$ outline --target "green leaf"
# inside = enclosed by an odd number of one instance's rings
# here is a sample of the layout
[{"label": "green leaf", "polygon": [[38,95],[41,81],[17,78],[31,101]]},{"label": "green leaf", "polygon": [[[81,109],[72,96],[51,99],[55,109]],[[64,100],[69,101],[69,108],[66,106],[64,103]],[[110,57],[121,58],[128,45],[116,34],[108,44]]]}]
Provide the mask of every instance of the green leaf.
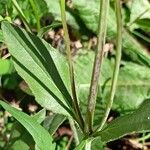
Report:
[{"label": "green leaf", "polygon": [[[49,12],[53,14],[54,17],[55,15],[55,20],[59,20],[60,21],[61,20],[60,11],[59,0],[51,1],[47,0],[43,0],[47,3],[47,6],[49,10]],[[56,12],[56,10],[57,10],[57,11]]]},{"label": "green leaf", "polygon": [[30,147],[23,141],[22,141],[19,139],[18,141],[17,139],[11,147],[5,147],[5,149],[14,150],[20,150],[20,146],[21,148],[21,150],[30,150]]},{"label": "green leaf", "polygon": [[58,51],[53,48],[47,43],[36,36],[33,35],[24,31],[19,28],[13,26],[7,22],[2,22],[2,28],[5,40],[8,46],[8,48],[12,56],[15,67],[18,72],[24,79],[28,84],[32,92],[35,96],[38,103],[45,108],[46,108],[56,113],[64,114],[67,115],[72,113],[68,107],[68,106],[71,107],[72,102],[71,104],[72,99],[69,93],[70,92],[70,88],[69,71],[67,62],[65,58]]},{"label": "green leaf", "polygon": [[35,143],[33,137],[31,135],[21,123],[17,122],[16,121],[13,125],[10,137],[9,142],[6,147],[6,149],[11,149],[9,150],[13,149],[11,150],[15,149],[16,150],[15,148],[17,147],[18,148],[19,146],[24,147],[24,149],[30,150],[28,149],[32,148],[32,150],[35,146]]},{"label": "green leaf", "polygon": [[46,115],[46,111],[47,110],[43,109],[41,110],[33,116],[32,117],[33,119],[39,123],[42,123],[44,120]]},{"label": "green leaf", "polygon": [[130,133],[145,132],[150,131],[150,114],[149,110],[150,106],[150,99],[146,100],[143,103],[134,113],[120,117],[116,119],[109,124],[101,131],[96,134],[100,136],[101,136],[101,140],[105,142],[113,141],[114,140],[126,135]]},{"label": "green leaf", "polygon": [[130,18],[130,22],[132,22],[136,20],[137,19],[142,19],[149,18],[150,20],[150,4],[148,0],[133,0],[132,2],[131,11]]},{"label": "green leaf", "polygon": [[5,9],[7,8],[5,8],[7,1],[8,0],[1,0],[0,3],[0,15],[4,15],[6,10]]},{"label": "green leaf", "polygon": [[58,114],[54,114],[54,115],[49,116],[44,120],[43,125],[49,132],[52,136],[53,135],[61,124],[66,120],[66,117],[63,115]]},{"label": "green leaf", "polygon": [[[129,62],[124,62],[124,64],[120,69],[118,81],[116,94],[115,95],[113,109],[115,109],[121,112],[128,112],[133,111],[133,110],[138,108],[138,107],[145,99],[150,98],[150,69],[147,67],[142,66]],[[108,82],[108,79],[103,90],[103,98],[107,100],[109,96],[110,87],[111,81],[109,80]],[[111,73],[110,76],[109,78],[111,78]]]},{"label": "green leaf", "polygon": [[33,0],[35,5],[36,9],[37,12],[40,17],[40,18],[45,14],[48,12],[47,3],[43,0]]},{"label": "green leaf", "polygon": [[[79,16],[83,21],[87,27],[89,29],[95,33],[99,32],[98,31],[98,27],[99,9],[99,0],[94,1],[80,0],[73,0],[74,8],[78,13],[77,13]],[[132,60],[132,61],[137,62],[143,65],[143,64],[149,66],[150,68],[150,57],[146,51],[145,48],[142,47],[126,29],[124,29],[123,34],[123,52],[125,55],[126,56]],[[113,41],[113,40],[116,36],[116,22],[115,13],[113,9],[111,7],[109,11],[108,24],[107,39]]]},{"label": "green leaf", "polygon": [[[23,149],[28,150],[31,148],[33,149],[35,145],[35,143],[32,137],[27,131],[25,127],[18,122],[15,122],[13,125],[13,127],[11,133],[9,142],[6,148],[7,149],[11,149],[9,150],[13,149],[17,150],[19,147],[20,145]],[[33,116],[32,115],[32,119],[33,119],[40,124],[45,118],[46,111],[47,110],[43,109],[37,113]]]},{"label": "green leaf", "polygon": [[0,42],[4,42],[4,40],[2,30],[0,30]]},{"label": "green leaf", "polygon": [[30,148],[26,143],[20,140],[18,140],[16,141],[15,142],[11,147],[7,147],[10,149],[8,150],[20,150],[21,147],[21,150],[29,150]]},{"label": "green leaf", "polygon": [[150,32],[150,28],[149,27],[150,23],[150,19],[141,19],[136,21],[137,26],[146,32]]},{"label": "green leaf", "polygon": [[8,74],[11,73],[12,69],[13,69],[12,62],[10,60],[4,59],[6,60],[0,59],[0,75]]},{"label": "green leaf", "polygon": [[[0,14],[0,22],[4,20],[4,19]],[[1,30],[0,30],[1,33],[3,31]]]},{"label": "green leaf", "polygon": [[[123,113],[124,112],[128,112],[132,111],[138,107],[145,99],[150,98],[150,69],[147,67],[138,65],[134,63],[128,62],[122,62],[122,66],[120,69],[119,77],[117,87],[117,89],[114,100],[113,109]],[[75,62],[75,71],[78,90],[78,94],[83,114],[84,113],[86,112],[86,106],[87,102],[90,83],[91,79],[92,65],[94,54],[93,52],[90,52],[85,55],[78,56]],[[104,104],[107,100],[109,96],[110,90],[111,80],[113,72],[114,64],[114,59],[109,59],[105,58],[104,61],[102,69],[101,79],[100,80],[98,93],[96,109],[95,115],[95,121],[99,121],[96,123],[99,123],[100,118],[103,114],[104,106],[106,105],[102,105],[102,103]]]},{"label": "green leaf", "polygon": [[48,132],[36,121],[26,114],[13,107],[12,107],[6,103],[2,101],[0,101],[0,103],[4,109],[5,109],[10,113],[11,113],[13,117],[21,123],[28,131],[32,136],[35,141],[37,148],[37,150],[46,150],[51,149],[53,150],[55,148],[55,144],[52,144],[53,139],[52,138]]}]

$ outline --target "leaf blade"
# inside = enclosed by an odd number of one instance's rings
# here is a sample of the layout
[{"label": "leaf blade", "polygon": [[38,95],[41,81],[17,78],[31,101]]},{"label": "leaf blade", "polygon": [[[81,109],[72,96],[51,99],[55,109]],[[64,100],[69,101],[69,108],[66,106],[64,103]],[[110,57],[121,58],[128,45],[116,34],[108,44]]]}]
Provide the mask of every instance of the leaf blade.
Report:
[{"label": "leaf blade", "polygon": [[101,140],[107,142],[112,141],[130,133],[141,132],[146,131],[150,131],[150,115],[149,111],[150,103],[150,99],[146,99],[141,105],[134,113],[126,115],[122,117],[120,117],[113,121],[105,127],[102,131],[98,132],[99,136],[101,136]]},{"label": "leaf blade", "polygon": [[43,106],[44,107],[53,111],[53,112],[65,114],[66,115],[71,114],[71,112],[68,106],[71,105],[71,97],[69,93],[69,83],[70,81],[68,80],[69,76],[68,67],[66,60],[58,52],[45,42],[40,39],[37,37],[18,28],[14,27],[7,22],[2,22],[2,28],[4,36],[5,39],[9,50],[12,55],[15,66],[16,69],[21,76],[25,79],[32,91],[36,98],[37,102]]},{"label": "leaf blade", "polygon": [[32,136],[34,139],[39,150],[46,150],[50,148],[53,150],[55,146],[56,145],[52,144],[52,138],[48,132],[37,122],[29,116],[26,114],[13,107],[12,107],[6,103],[2,101],[0,101],[0,105],[10,113],[11,113],[13,117],[21,123],[28,131]]},{"label": "leaf blade", "polygon": [[[150,71],[148,67],[143,66],[130,62],[123,62],[125,61],[121,62],[120,72],[117,87],[117,89],[112,109],[113,110],[120,112],[121,114],[125,114],[133,111],[138,108],[141,103],[146,99],[150,98]],[[87,113],[86,112],[86,108],[89,89],[90,84],[90,80],[92,68],[92,61],[94,57],[94,53],[93,52],[89,52],[85,55],[81,55],[76,58],[75,64],[76,80],[78,84],[78,95],[83,114]],[[98,92],[97,103],[95,114],[95,125],[99,123],[104,111],[105,105],[109,96],[112,75],[113,71],[112,68],[114,68],[114,59],[106,59],[108,58],[104,59],[104,60],[101,77],[101,80],[99,84],[99,88]]]}]

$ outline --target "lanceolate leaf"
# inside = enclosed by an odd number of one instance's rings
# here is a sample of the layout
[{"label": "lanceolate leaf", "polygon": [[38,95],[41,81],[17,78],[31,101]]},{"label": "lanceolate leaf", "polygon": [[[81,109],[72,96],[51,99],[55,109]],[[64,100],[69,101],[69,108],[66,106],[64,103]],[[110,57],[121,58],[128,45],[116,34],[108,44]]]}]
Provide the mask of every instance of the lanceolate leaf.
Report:
[{"label": "lanceolate leaf", "polygon": [[[77,13],[84,22],[87,27],[95,33],[97,33],[98,29],[98,24],[99,6],[99,0],[92,1],[82,0],[73,0],[74,8],[78,13]],[[150,57],[143,47],[138,43],[128,31],[124,29],[123,34],[123,53],[128,56],[127,57],[131,59],[135,62],[137,62],[141,64],[146,64],[144,65],[150,66]],[[109,11],[108,24],[108,28],[107,39],[110,40],[114,39],[116,35],[116,20],[114,11],[111,7]]]},{"label": "lanceolate leaf", "polygon": [[121,137],[130,133],[141,132],[146,131],[150,131],[150,110],[149,112],[150,104],[150,99],[149,99],[145,101],[144,102],[134,113],[118,118],[106,126],[101,132],[97,133],[97,135],[101,136],[101,140],[107,142],[117,139]]},{"label": "lanceolate leaf", "polygon": [[37,150],[47,150],[49,149],[54,150],[55,146],[56,145],[52,143],[53,140],[49,133],[34,119],[26,114],[13,107],[12,107],[6,103],[2,101],[0,101],[0,105],[10,113],[11,113],[13,117],[21,123],[28,131],[32,136],[35,141],[37,148]]},{"label": "lanceolate leaf", "polygon": [[46,111],[47,110],[43,109],[41,110],[32,117],[32,118],[38,122],[38,123],[42,123],[44,120],[46,116]]},{"label": "lanceolate leaf", "polygon": [[25,80],[28,84],[36,98],[37,102],[42,106],[52,111],[58,113],[65,114],[71,113],[70,109],[67,107],[71,107],[71,97],[69,93],[70,89],[69,87],[70,83],[69,78],[69,72],[67,62],[63,56],[56,50],[52,48],[49,44],[37,37],[18,28],[13,26],[7,22],[3,22],[2,24],[2,28],[5,40],[5,41],[12,56],[15,66],[15,67],[18,72]]},{"label": "lanceolate leaf", "polygon": [[[9,143],[7,144],[6,149],[9,149],[20,150],[20,146],[22,150],[26,150],[33,149],[35,147],[35,143],[31,135],[26,129],[20,122],[15,122],[13,125],[11,132]],[[45,118],[46,112],[46,111],[47,110],[43,109],[37,113],[33,116],[31,118],[40,124]]]}]

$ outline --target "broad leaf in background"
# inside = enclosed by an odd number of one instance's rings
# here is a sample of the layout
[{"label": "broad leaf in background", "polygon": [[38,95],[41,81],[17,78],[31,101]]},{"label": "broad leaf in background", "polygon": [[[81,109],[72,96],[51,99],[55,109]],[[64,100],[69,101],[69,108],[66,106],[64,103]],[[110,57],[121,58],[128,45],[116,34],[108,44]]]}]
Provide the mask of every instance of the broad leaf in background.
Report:
[{"label": "broad leaf in background", "polygon": [[[122,62],[122,66],[120,69],[119,77],[117,87],[117,89],[114,100],[113,109],[114,109],[121,112],[121,113],[125,112],[129,112],[132,111],[138,107],[145,99],[150,98],[150,70],[148,67],[142,66],[129,62]],[[88,52],[86,55],[82,55],[77,57],[75,61],[75,70],[78,87],[79,99],[82,106],[83,112],[84,114],[86,111],[86,107],[88,97],[89,87],[91,79],[92,65],[94,54],[93,52]],[[104,108],[106,108],[100,103],[104,102],[108,99],[110,91],[111,80],[114,66],[114,59],[110,59],[105,58],[104,61],[102,69],[102,73],[101,75],[99,89],[96,108],[96,115],[95,120],[100,120],[97,118],[104,114],[103,113]]]},{"label": "broad leaf in background", "polygon": [[[118,78],[117,91],[115,97],[114,105],[113,108],[122,111],[131,111],[137,108],[145,99],[150,98],[150,69],[146,67],[142,66],[132,63],[127,63],[123,62],[125,63],[123,67],[120,68],[119,79]],[[109,93],[108,89],[110,89],[110,83],[111,82],[108,82],[105,87],[104,90],[105,95],[103,95],[107,100],[109,96],[108,92]],[[108,86],[109,88],[107,88]]]},{"label": "broad leaf in background", "polygon": [[149,18],[150,20],[150,4],[148,0],[132,0],[131,12],[130,17],[130,23],[133,22],[137,19],[148,19]]},{"label": "broad leaf in background", "polygon": [[0,15],[3,15],[4,14],[6,10],[4,9],[6,9],[5,6],[7,2],[7,0],[0,0]]},{"label": "broad leaf in background", "polygon": [[3,33],[2,35],[2,30],[0,30],[0,42],[4,42]]},{"label": "broad leaf in background", "polygon": [[146,99],[141,105],[134,113],[120,117],[113,121],[109,124],[103,129],[98,133],[101,137],[101,140],[105,142],[113,141],[114,140],[124,136],[131,133],[143,132],[147,132],[150,131],[150,110],[149,112],[150,104],[150,99]]},{"label": "broad leaf in background", "polygon": [[18,121],[25,127],[32,136],[36,144],[37,150],[47,150],[49,149],[54,150],[55,148],[55,144],[52,143],[53,140],[49,133],[36,121],[26,114],[13,107],[6,103],[2,101],[0,101],[0,105],[5,109]]},{"label": "broad leaf in background", "polygon": [[[82,0],[73,0],[74,9],[82,20],[83,20],[86,26],[95,33],[97,33],[98,29],[98,25],[99,7],[99,0],[92,1]],[[150,67],[150,57],[144,48],[134,39],[132,35],[128,33],[128,31],[124,29],[123,34],[123,53],[129,58],[133,61],[142,64],[146,65]],[[114,39],[116,35],[116,30],[115,13],[113,9],[111,8],[110,7],[108,21],[108,26],[107,39],[110,40]]]},{"label": "broad leaf in background", "polygon": [[141,38],[145,41],[149,43],[150,43],[150,39],[147,33],[147,36],[146,36],[140,32],[135,31],[135,29],[139,29],[144,31],[146,33],[150,32],[150,27],[149,29],[150,23],[150,2],[147,0],[133,0],[132,3],[131,8],[130,21],[127,25],[132,33],[136,35],[137,37]]},{"label": "broad leaf in background", "polygon": [[69,85],[70,85],[68,65],[66,60],[58,51],[53,48],[47,43],[36,36],[33,35],[24,31],[19,28],[13,26],[7,22],[2,22],[2,28],[5,40],[5,41],[12,56],[15,66],[16,69],[21,76],[25,79],[36,98],[37,102],[42,106],[56,113],[66,114],[71,113],[69,108],[67,107],[72,104],[71,103],[71,97],[69,93]]},{"label": "broad leaf in background", "polygon": [[40,18],[45,14],[48,12],[47,3],[43,0],[33,0],[34,4],[35,4],[36,10]]}]

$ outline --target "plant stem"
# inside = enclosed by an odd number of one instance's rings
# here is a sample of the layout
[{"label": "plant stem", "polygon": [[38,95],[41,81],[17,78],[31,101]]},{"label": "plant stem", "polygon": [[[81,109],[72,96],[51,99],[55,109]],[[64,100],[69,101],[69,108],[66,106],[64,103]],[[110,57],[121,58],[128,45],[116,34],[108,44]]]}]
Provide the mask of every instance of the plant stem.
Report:
[{"label": "plant stem", "polygon": [[28,32],[31,32],[30,26],[29,25],[24,14],[21,9],[19,5],[16,0],[12,0],[12,2],[14,6],[18,12],[21,18],[24,23],[25,26]]},{"label": "plant stem", "polygon": [[121,8],[120,0],[115,0],[116,15],[117,23],[117,33],[116,48],[116,55],[115,66],[113,74],[113,77],[111,87],[110,96],[108,101],[106,105],[107,105],[106,108],[105,113],[100,124],[100,127],[96,130],[99,130],[100,131],[103,127],[105,123],[106,122],[110,111],[112,106],[115,93],[117,85],[118,76],[119,74],[119,70],[121,58],[122,41],[122,23]]},{"label": "plant stem", "polygon": [[91,148],[92,140],[87,140],[85,146],[85,150],[91,150]]},{"label": "plant stem", "polygon": [[93,120],[94,116],[96,102],[97,92],[99,77],[101,72],[101,68],[103,59],[104,48],[106,37],[107,24],[107,20],[109,4],[109,0],[101,0],[100,2],[100,6],[99,23],[98,41],[97,49],[95,57],[93,69],[91,82],[90,87],[89,95],[88,100],[88,104],[86,116],[85,132],[88,134],[92,133]]},{"label": "plant stem", "polygon": [[38,33],[41,27],[40,22],[40,18],[35,4],[34,0],[29,0],[31,5],[36,18],[37,24],[37,31]]},{"label": "plant stem", "polygon": [[71,118],[69,118],[69,121],[71,128],[73,132],[74,137],[76,146],[79,144],[79,140],[77,130],[76,129],[74,120]]},{"label": "plant stem", "polygon": [[70,77],[71,83],[72,97],[73,95],[72,105],[75,113],[76,119],[76,120],[83,131],[84,127],[84,121],[82,117],[81,112],[79,107],[77,98],[76,91],[74,76],[74,70],[73,66],[71,53],[70,46],[70,41],[69,37],[68,30],[66,22],[65,7],[65,0],[60,0],[61,14],[62,21],[64,32],[64,39],[66,44],[67,54],[69,67]]}]

